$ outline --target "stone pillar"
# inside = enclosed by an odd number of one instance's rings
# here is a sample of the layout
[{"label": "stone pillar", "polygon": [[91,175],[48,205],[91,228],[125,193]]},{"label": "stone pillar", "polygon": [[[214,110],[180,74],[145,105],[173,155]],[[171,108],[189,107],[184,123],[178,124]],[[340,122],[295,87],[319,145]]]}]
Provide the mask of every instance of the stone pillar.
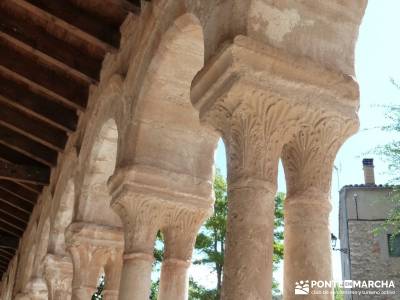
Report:
[{"label": "stone pillar", "polygon": [[[319,289],[318,294],[302,295],[295,295],[295,285],[301,281],[311,283],[311,280],[317,280],[328,281],[332,280],[331,259],[331,246],[329,222],[329,214],[331,210],[330,195],[330,188],[333,165],[337,151],[348,136],[356,131],[358,123],[356,119],[346,119],[346,117],[332,117],[321,115],[314,122],[302,128],[294,135],[289,143],[285,145],[282,157],[287,183],[287,197],[284,204],[284,218],[285,222],[284,237],[285,241],[284,254],[284,300],[304,299],[323,300],[333,299],[333,295],[329,289]],[[314,288],[314,292],[319,288]]]},{"label": "stone pillar", "polygon": [[[306,58],[290,56],[282,51],[243,36],[237,36],[230,45],[226,45],[198,74],[192,84],[191,96],[193,105],[199,110],[201,122],[210,125],[222,134],[227,151],[228,165],[228,218],[222,299],[236,300],[243,299],[271,299],[274,209],[274,200],[276,189],[277,166],[283,146],[307,119],[306,112],[321,105],[331,105],[342,99],[350,114],[354,115],[357,108],[358,90],[354,91],[357,86],[350,77],[327,71]],[[335,82],[334,86],[325,83]]]},{"label": "stone pillar", "polygon": [[[118,228],[87,223],[80,222],[78,223],[73,223],[67,228],[66,239],[67,249],[71,254],[73,265],[72,300],[83,300],[90,299],[96,290],[100,273],[105,267],[112,256],[116,253],[121,253],[123,248],[123,235],[122,230]],[[115,276],[120,275],[114,272]],[[105,280],[115,280],[111,278]]]},{"label": "stone pillar", "polygon": [[177,208],[173,218],[168,221],[170,225],[163,230],[164,238],[164,258],[162,264],[159,293],[158,300],[188,300],[188,287],[189,281],[188,270],[191,264],[192,253],[198,232],[201,225],[210,214],[210,210],[195,210],[182,206]]},{"label": "stone pillar", "polygon": [[[210,182],[203,182],[186,175],[158,169],[150,166],[134,165],[116,171],[109,181],[109,186],[112,197],[112,207],[121,218],[124,225],[125,239],[125,250],[120,289],[119,300],[149,300],[152,266],[154,259],[153,254],[156,235],[159,230],[165,230],[166,236],[166,254],[167,260],[164,268],[164,274],[170,270],[169,266],[176,265],[175,271],[171,272],[171,280],[179,284],[179,291],[186,292],[180,287],[187,284],[185,272],[193,245],[193,235],[188,235],[179,240],[177,234],[182,233],[184,228],[194,228],[192,224],[199,226],[199,211],[207,211],[207,216],[212,210],[213,200],[211,196],[211,187]],[[170,291],[164,278],[162,286],[166,300],[174,291]],[[175,242],[181,242],[182,249],[177,249],[171,245]],[[179,294],[176,299],[183,299]]]},{"label": "stone pillar", "polygon": [[257,50],[258,45],[248,38],[241,37],[235,39],[233,44],[224,48],[216,58],[197,75],[192,86],[192,101],[200,112],[201,121],[212,126],[221,133],[226,146],[228,163],[228,217],[222,293],[221,299],[237,300],[246,299],[271,299],[272,285],[273,235],[274,217],[274,199],[276,187],[278,161],[285,138],[289,133],[296,116],[288,103],[263,84],[262,80],[268,79],[268,73],[264,79],[260,75],[269,56]]},{"label": "stone pillar", "polygon": [[44,276],[46,280],[48,288],[48,300],[71,300],[72,287],[73,269],[72,263],[70,257],[63,257],[50,254],[47,254],[44,261],[45,264],[44,269]]},{"label": "stone pillar", "polygon": [[105,277],[106,279],[103,294],[105,300],[117,300],[119,293],[120,281],[122,269],[123,258],[123,247],[117,251],[112,251],[107,263],[104,268],[105,272]]}]

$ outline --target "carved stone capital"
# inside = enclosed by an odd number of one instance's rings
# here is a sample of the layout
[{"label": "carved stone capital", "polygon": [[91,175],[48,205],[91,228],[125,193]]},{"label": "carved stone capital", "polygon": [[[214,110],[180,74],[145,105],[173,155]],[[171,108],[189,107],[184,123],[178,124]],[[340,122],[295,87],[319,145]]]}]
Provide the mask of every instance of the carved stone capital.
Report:
[{"label": "carved stone capital", "polygon": [[298,198],[307,191],[307,202],[312,202],[312,198],[321,199],[321,195],[328,199],[330,187],[334,160],[339,149],[346,139],[358,129],[358,119],[335,116],[318,115],[313,119],[309,120],[308,124],[301,127],[292,135],[290,141],[283,147],[282,159],[285,170],[287,188],[288,200],[294,196]]},{"label": "carved stone capital", "polygon": [[212,190],[209,182],[183,174],[168,172],[154,168],[136,165],[132,167],[118,170],[108,183],[112,197],[111,205],[123,221],[125,233],[125,249],[126,255],[141,253],[146,254],[152,254],[156,234],[158,230],[165,228],[173,228],[176,233],[182,234],[186,231],[195,231],[213,211],[213,198],[210,193]]},{"label": "carved stone capital", "polygon": [[66,256],[60,256],[49,254],[47,254],[44,260],[44,276],[46,280],[49,291],[49,299],[62,299],[62,295],[71,295],[72,290],[73,266],[70,257]]},{"label": "carved stone capital", "polygon": [[106,266],[110,260],[112,260],[117,256],[122,254],[124,244],[122,228],[79,222],[71,224],[67,229],[66,234],[66,242],[67,248],[71,255],[74,266],[73,287],[74,291],[85,289],[95,289],[97,284],[98,277],[102,268]]},{"label": "carved stone capital", "polygon": [[196,77],[192,85],[191,96],[192,102],[199,111],[201,121],[212,126],[221,133],[227,147],[229,168],[228,175],[230,183],[251,178],[252,180],[267,181],[276,177],[278,161],[283,146],[299,128],[305,124],[315,111],[327,110],[339,115],[354,117],[358,106],[358,85],[351,77],[322,68],[306,58],[290,56],[282,51],[256,42],[248,37],[237,36],[232,44],[226,45]]}]

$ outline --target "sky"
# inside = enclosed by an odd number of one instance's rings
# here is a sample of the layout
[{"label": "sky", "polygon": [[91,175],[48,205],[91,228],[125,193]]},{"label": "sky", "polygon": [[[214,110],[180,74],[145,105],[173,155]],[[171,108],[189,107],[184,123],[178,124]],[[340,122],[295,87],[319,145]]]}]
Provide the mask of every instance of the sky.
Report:
[{"label": "sky", "polygon": [[[331,232],[338,236],[338,216],[339,196],[338,192],[342,186],[349,184],[363,184],[362,157],[374,158],[376,184],[384,184],[390,181],[390,176],[386,162],[372,152],[376,146],[385,144],[395,139],[400,138],[399,134],[384,132],[379,128],[388,123],[385,119],[385,106],[392,104],[400,104],[400,92],[390,83],[390,78],[400,81],[400,69],[399,65],[400,51],[400,15],[400,0],[369,0],[367,9],[361,26],[356,48],[355,62],[357,79],[359,83],[361,95],[359,115],[360,121],[360,130],[342,146],[334,162],[338,170],[333,172],[331,197],[333,208],[330,217]],[[214,276],[210,276],[210,268],[197,266],[191,268],[191,274],[197,281],[206,286],[213,287]],[[226,174],[226,164],[225,149],[221,141],[215,155],[216,166]],[[340,252],[334,251],[332,256],[333,272],[334,280],[341,280],[341,273]],[[283,169],[279,167],[278,190],[285,192],[285,183]],[[283,278],[283,269],[282,264],[274,276],[282,286]]]}]

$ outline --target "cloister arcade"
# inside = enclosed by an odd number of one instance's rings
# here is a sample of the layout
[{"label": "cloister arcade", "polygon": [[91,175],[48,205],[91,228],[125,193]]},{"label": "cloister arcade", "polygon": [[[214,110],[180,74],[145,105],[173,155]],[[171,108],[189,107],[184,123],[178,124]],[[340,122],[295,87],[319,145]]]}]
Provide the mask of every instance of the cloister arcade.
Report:
[{"label": "cloister arcade", "polygon": [[[118,51],[107,54],[103,62],[98,85],[91,85],[86,113],[80,115],[77,130],[70,135],[64,152],[59,155],[57,166],[52,169],[49,185],[44,188],[34,208],[16,254],[11,260],[2,278],[0,299],[31,299],[74,300],[89,299],[95,290],[101,272],[107,277],[103,299],[144,300],[149,298],[154,245],[157,232],[161,230],[165,238],[165,250],[160,282],[159,300],[188,299],[188,273],[195,239],[200,227],[213,212],[213,174],[214,154],[219,138],[223,139],[227,153],[229,213],[222,300],[271,299],[273,219],[278,161],[282,159],[286,178],[284,299],[304,299],[294,295],[295,282],[306,278],[331,279],[329,213],[331,209],[329,194],[333,163],[337,152],[346,139],[357,131],[359,98],[358,85],[354,78],[354,49],[360,23],[367,3],[363,0],[352,1],[190,0],[142,0],[140,14],[129,14],[120,28],[121,40]],[[310,295],[307,299],[332,299],[332,295]]]}]

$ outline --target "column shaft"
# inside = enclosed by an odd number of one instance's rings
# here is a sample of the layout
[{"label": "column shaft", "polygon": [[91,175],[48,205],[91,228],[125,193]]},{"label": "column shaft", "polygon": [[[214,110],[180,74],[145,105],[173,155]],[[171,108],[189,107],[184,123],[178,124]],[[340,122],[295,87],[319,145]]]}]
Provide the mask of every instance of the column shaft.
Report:
[{"label": "column shaft", "polygon": [[150,292],[151,280],[152,264],[154,259],[152,254],[140,253],[132,253],[130,254],[125,254],[121,277],[121,280],[119,296],[119,300],[129,300],[133,299],[138,300],[145,300],[149,299]]},{"label": "column shaft", "polygon": [[[329,217],[331,206],[329,198],[333,165],[337,152],[342,144],[350,134],[356,130],[358,124],[357,119],[349,119],[339,115],[327,116],[322,112],[317,111],[312,119],[295,133],[283,149],[282,158],[287,184],[287,197],[285,201],[284,260],[284,300],[304,299],[323,300],[333,299],[332,291],[328,288],[322,289],[311,285],[311,281],[328,281],[332,280]],[[302,281],[304,285],[308,279],[309,295],[295,295],[295,286]]]},{"label": "column shaft", "polygon": [[325,300],[332,299],[332,294],[307,295],[303,296],[296,295],[294,290],[297,282],[309,280],[309,285],[312,280],[330,281],[332,277],[331,264],[331,250],[329,220],[330,204],[327,196],[322,193],[317,198],[309,192],[298,196],[294,196],[286,199],[285,208],[285,223],[284,236],[285,240],[284,257],[284,300],[309,299]]},{"label": "column shaft", "polygon": [[275,189],[269,190],[265,188],[248,185],[239,187],[230,186],[228,196],[228,212],[227,235],[224,268],[224,276],[222,294],[222,299],[236,300],[243,299],[270,299],[272,287],[272,262],[273,240],[274,212],[274,203]]},{"label": "column shaft", "polygon": [[176,259],[167,259],[163,261],[160,280],[160,287],[158,299],[161,300],[188,300],[188,289],[189,279],[188,270],[190,265],[189,261],[180,260]]}]

